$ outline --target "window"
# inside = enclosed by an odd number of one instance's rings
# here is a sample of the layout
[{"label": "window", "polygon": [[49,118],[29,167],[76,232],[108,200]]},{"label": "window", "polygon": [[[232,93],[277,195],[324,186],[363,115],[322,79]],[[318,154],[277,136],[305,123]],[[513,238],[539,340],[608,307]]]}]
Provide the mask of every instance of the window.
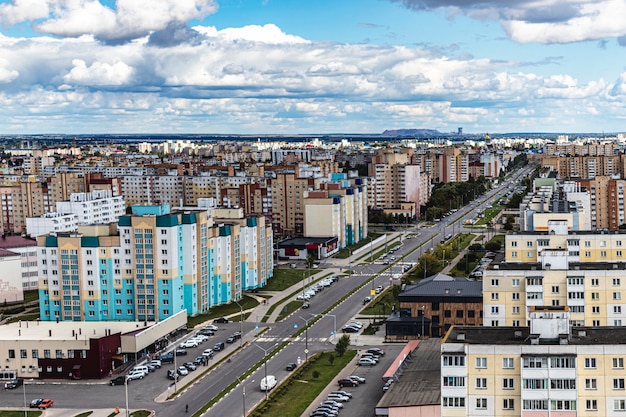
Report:
[{"label": "window", "polygon": [[551,357],[550,360],[550,367],[553,368],[568,368],[572,369],[576,367],[576,361],[575,357],[563,356],[561,357]]},{"label": "window", "polygon": [[614,378],[613,381],[613,389],[616,390],[624,390],[625,387],[624,382],[624,378]]},{"label": "window", "polygon": [[600,312],[600,306],[592,306],[592,313],[597,314],[601,313]]},{"label": "window", "polygon": [[465,365],[465,356],[459,355],[443,355],[443,366],[448,367],[464,367]]},{"label": "window", "polygon": [[592,297],[592,300],[599,300],[600,298],[600,293],[598,292],[593,292],[591,293]]},{"label": "window", "polygon": [[612,294],[613,300],[620,300],[621,298],[621,293],[619,292],[613,292]]},{"label": "window", "polygon": [[486,389],[487,387],[487,379],[485,378],[476,378],[476,388],[479,389]]},{"label": "window", "polygon": [[622,411],[626,410],[626,400],[622,399],[618,399],[620,400],[614,400],[613,405],[614,403],[613,407],[614,411]]},{"label": "window", "polygon": [[550,382],[550,388],[554,390],[572,390],[576,389],[576,380],[574,379],[551,379]]},{"label": "window", "polygon": [[465,387],[465,377],[453,377],[449,376],[451,377],[443,377],[443,386],[450,387]]},{"label": "window", "polygon": [[38,349],[32,349],[31,353],[31,357],[34,359],[38,359],[39,357]]},{"label": "window", "polygon": [[599,279],[597,278],[592,278],[591,281],[591,286],[599,286]]},{"label": "window", "polygon": [[512,293],[512,300],[516,301],[519,300],[520,300],[520,293]]},{"label": "window", "polygon": [[55,357],[58,359],[63,358],[63,353],[61,349],[56,349],[55,352]]},{"label": "window", "polygon": [[22,359],[26,359],[27,357],[27,350],[25,349],[21,349],[20,352],[20,358]]},{"label": "window", "polygon": [[444,408],[465,408],[465,398],[463,397],[443,397],[443,399],[442,403]]},{"label": "window", "polygon": [[475,360],[475,367],[478,368],[487,368],[487,358],[485,357],[477,357]]},{"label": "window", "polygon": [[512,378],[503,378],[503,384],[502,388],[505,389],[514,389],[514,379]]},{"label": "window", "polygon": [[48,349],[44,349],[44,358],[46,359],[50,359],[51,357],[51,351]]},{"label": "window", "polygon": [[517,257],[517,251],[512,251],[511,253],[511,257],[513,258]]},{"label": "window", "polygon": [[15,350],[13,349],[9,349],[8,352],[8,356],[10,359],[14,359],[15,357]]},{"label": "window", "polygon": [[589,378],[585,379],[585,389],[590,390],[596,390],[597,388],[597,380],[594,378]]},{"label": "window", "polygon": [[520,314],[520,307],[518,306],[513,306],[512,309],[512,314]]},{"label": "window", "polygon": [[483,409],[483,410],[487,409],[487,398],[476,398],[476,409]]},{"label": "window", "polygon": [[497,301],[499,298],[499,293],[492,293],[491,296],[491,300],[493,301]]},{"label": "window", "polygon": [[524,357],[523,360],[523,368],[547,368],[547,358],[545,357]]},{"label": "window", "polygon": [[585,366],[585,368],[590,369],[595,369],[596,367],[596,358],[585,358],[584,362]]},{"label": "window", "polygon": [[586,400],[586,410],[593,411],[597,411],[597,400]]},{"label": "window", "polygon": [[612,285],[615,286],[620,286],[620,278],[613,278],[612,281]]},{"label": "window", "polygon": [[550,410],[554,411],[561,410],[576,410],[576,401],[574,400],[552,400]]},{"label": "window", "polygon": [[552,293],[557,294],[559,293],[559,286],[553,286],[551,287]]},{"label": "window", "polygon": [[503,404],[502,408],[506,410],[512,410],[515,408],[514,405],[514,399],[503,399]]},{"label": "window", "polygon": [[502,363],[502,368],[505,369],[514,369],[514,358],[503,358]]},{"label": "window", "polygon": [[491,306],[491,313],[494,314],[499,314],[499,307],[497,306]]},{"label": "window", "polygon": [[512,247],[517,247],[517,243],[516,241],[512,241],[511,244]]},{"label": "window", "polygon": [[612,358],[612,367],[615,369],[623,369],[624,367],[624,359],[620,357],[618,358]]},{"label": "window", "polygon": [[495,287],[497,287],[499,284],[499,280],[497,279],[492,279],[491,281],[491,285]]},{"label": "window", "polygon": [[511,282],[513,287],[519,287],[520,284],[520,280],[518,279],[512,279]]},{"label": "window", "polygon": [[523,409],[526,410],[548,410],[548,405],[547,400],[524,400],[523,403]]}]

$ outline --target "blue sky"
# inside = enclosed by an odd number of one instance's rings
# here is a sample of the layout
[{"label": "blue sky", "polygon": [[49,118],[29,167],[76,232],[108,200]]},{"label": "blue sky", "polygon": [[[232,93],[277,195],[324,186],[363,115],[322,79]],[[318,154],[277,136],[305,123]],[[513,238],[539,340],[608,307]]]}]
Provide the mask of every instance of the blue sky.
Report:
[{"label": "blue sky", "polygon": [[59,133],[71,134],[106,133],[304,134],[335,133],[379,133],[387,129],[423,128],[451,132],[462,126],[466,133],[540,132],[624,132],[626,93],[626,18],[626,0],[184,0],[0,0],[0,134]]}]

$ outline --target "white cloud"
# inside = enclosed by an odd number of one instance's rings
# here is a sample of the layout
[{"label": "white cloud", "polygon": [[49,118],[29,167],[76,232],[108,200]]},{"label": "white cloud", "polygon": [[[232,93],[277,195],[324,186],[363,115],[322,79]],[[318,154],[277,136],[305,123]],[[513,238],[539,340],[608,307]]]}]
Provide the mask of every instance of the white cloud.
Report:
[{"label": "white cloud", "polygon": [[12,3],[8,3],[0,4],[0,21],[6,25],[12,25],[16,23],[48,17],[50,10],[50,0],[16,0]]},{"label": "white cloud", "polygon": [[273,24],[267,24],[262,26],[256,25],[250,25],[239,28],[227,28],[219,31],[214,27],[197,26],[193,28],[200,33],[212,38],[217,38],[224,41],[236,42],[241,41],[248,41],[257,43],[276,44],[290,44],[311,43],[300,37],[286,34]]},{"label": "white cloud", "polygon": [[113,64],[98,62],[93,63],[88,67],[84,60],[76,59],[72,61],[74,67],[63,78],[66,83],[73,84],[87,85],[106,86],[125,85],[131,81],[133,73],[133,68],[122,62],[117,62]]}]

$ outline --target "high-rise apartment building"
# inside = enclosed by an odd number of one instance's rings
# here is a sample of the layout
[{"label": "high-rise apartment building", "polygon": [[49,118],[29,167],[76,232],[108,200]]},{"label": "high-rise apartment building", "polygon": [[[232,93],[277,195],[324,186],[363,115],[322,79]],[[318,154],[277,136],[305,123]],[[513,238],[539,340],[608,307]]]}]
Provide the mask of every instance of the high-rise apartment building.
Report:
[{"label": "high-rise apartment building", "polygon": [[263,286],[272,274],[273,239],[271,229],[258,217],[239,218],[232,213],[221,219],[213,219],[206,210],[189,210],[170,212],[168,205],[158,206],[134,206],[132,215],[121,216],[118,224],[79,227],[78,232],[53,234],[38,237],[40,312],[41,320],[86,320],[93,321],[116,320],[162,320],[185,309],[189,316],[204,312],[214,306],[241,299],[243,291]]},{"label": "high-rise apartment building", "polygon": [[452,327],[441,343],[441,416],[514,416],[531,417],[618,416],[626,412],[626,405],[624,363],[626,359],[626,328],[588,326],[570,328],[567,307],[537,307],[530,311],[530,325],[499,327]]}]

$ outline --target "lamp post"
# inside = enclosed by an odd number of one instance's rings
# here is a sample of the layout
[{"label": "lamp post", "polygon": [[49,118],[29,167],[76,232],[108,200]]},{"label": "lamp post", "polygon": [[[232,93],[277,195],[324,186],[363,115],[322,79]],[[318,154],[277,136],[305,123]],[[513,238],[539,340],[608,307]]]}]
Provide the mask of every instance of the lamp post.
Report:
[{"label": "lamp post", "polygon": [[352,269],[352,265],[351,260],[352,256],[352,252],[351,248],[347,247],[347,248],[349,252],[348,265],[350,270]]},{"label": "lamp post", "polygon": [[373,260],[372,256],[373,257],[372,243],[373,239],[372,237],[369,237],[370,251],[370,262],[371,264]]},{"label": "lamp post", "polygon": [[243,417],[246,417],[246,413],[245,396],[245,387],[244,383],[240,380],[239,376],[236,376],[237,380],[240,384],[242,387],[242,401]]},{"label": "lamp post", "polygon": [[308,345],[308,323],[310,319],[308,319],[304,318],[300,316],[298,317],[304,321],[305,321],[305,362],[308,361],[308,352],[309,354]]},{"label": "lamp post", "polygon": [[[254,346],[258,347],[260,349],[264,352],[264,359],[265,357],[264,364],[264,370],[265,382],[267,386],[267,352],[274,348],[274,347],[278,345],[278,342],[277,342],[269,348],[265,349],[258,345],[258,344],[254,343]],[[265,394],[265,398],[267,401],[268,397],[268,390],[266,385]]]},{"label": "lamp post", "polygon": [[129,410],[128,391],[128,386],[129,378],[127,377],[126,376],[124,384],[125,386],[125,401],[126,417],[129,417]]},{"label": "lamp post", "polygon": [[243,338],[243,309],[239,302],[235,300],[232,300],[239,306],[240,310],[240,338],[239,336],[240,343],[240,347],[242,346]]},{"label": "lamp post", "polygon": [[421,308],[422,312],[422,318],[421,322],[422,328],[422,339],[424,339],[424,329],[425,311],[425,307],[423,304]]}]

